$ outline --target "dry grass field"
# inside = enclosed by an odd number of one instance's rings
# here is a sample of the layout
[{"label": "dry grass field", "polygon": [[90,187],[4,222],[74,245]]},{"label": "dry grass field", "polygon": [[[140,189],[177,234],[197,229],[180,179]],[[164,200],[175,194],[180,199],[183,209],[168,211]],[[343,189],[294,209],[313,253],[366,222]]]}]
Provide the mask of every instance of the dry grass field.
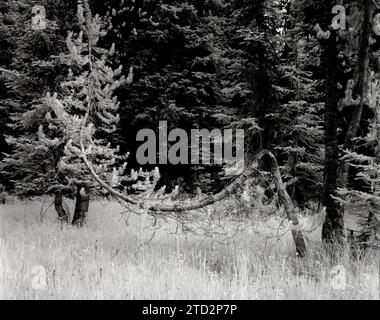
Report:
[{"label": "dry grass field", "polygon": [[[265,222],[251,221],[231,239],[201,237],[190,234],[178,233],[173,223],[163,224],[151,240],[152,230],[148,217],[131,215],[129,219],[119,213],[124,210],[117,204],[98,201],[91,204],[87,226],[82,229],[63,227],[56,221],[54,211],[49,209],[42,221],[40,217],[41,201],[21,202],[0,206],[0,299],[225,299],[379,299],[379,260],[375,253],[360,261],[353,261],[348,254],[342,254],[341,260],[333,263],[327,259],[319,244],[320,229],[308,234],[309,256],[303,260],[296,258],[290,233],[278,238],[273,236],[280,222],[275,219]],[[304,225],[312,224],[305,217]],[[337,268],[341,275],[333,273]]]}]

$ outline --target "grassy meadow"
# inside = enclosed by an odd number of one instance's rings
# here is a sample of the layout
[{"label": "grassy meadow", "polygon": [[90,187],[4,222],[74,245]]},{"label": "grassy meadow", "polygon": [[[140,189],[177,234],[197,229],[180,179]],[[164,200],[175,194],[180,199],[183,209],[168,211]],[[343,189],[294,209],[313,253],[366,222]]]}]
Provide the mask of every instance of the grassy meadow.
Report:
[{"label": "grassy meadow", "polygon": [[[343,253],[340,261],[331,262],[321,250],[319,236],[321,227],[313,228],[316,223],[312,218],[302,218],[302,224],[307,231],[309,255],[304,259],[297,258],[290,233],[279,229],[282,219],[273,218],[268,221],[253,219],[245,223],[244,228],[229,239],[222,237],[207,238],[179,231],[173,222],[158,222],[161,226],[152,237],[154,231],[149,218],[120,212],[126,211],[119,204],[100,201],[91,203],[87,225],[82,229],[60,225],[51,207],[41,219],[41,201],[16,202],[0,206],[0,299],[223,299],[379,299],[379,261],[376,252],[359,261],[353,260],[348,253]],[[342,269],[346,272],[342,281],[333,270],[338,271],[342,277]]]}]

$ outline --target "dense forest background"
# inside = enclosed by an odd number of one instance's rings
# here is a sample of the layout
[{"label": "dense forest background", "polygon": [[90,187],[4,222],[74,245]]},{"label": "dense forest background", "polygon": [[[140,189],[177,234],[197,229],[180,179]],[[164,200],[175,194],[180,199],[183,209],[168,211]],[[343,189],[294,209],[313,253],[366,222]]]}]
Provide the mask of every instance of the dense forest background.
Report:
[{"label": "dense forest background", "polygon": [[[246,133],[246,155],[248,164],[260,150],[269,149],[276,157],[288,192],[293,202],[301,209],[322,201],[327,209],[326,238],[332,237],[332,230],[343,230],[343,210],[350,210],[362,215],[367,226],[366,237],[378,226],[377,217],[380,211],[379,82],[380,62],[379,3],[375,1],[343,1],[347,11],[347,29],[331,26],[337,14],[331,11],[337,1],[299,0],[190,0],[180,1],[106,0],[90,2],[91,10],[107,20],[110,30],[99,40],[99,46],[109,52],[111,66],[127,79],[114,92],[119,102],[119,120],[116,131],[102,136],[123,154],[130,152],[128,163],[130,168],[139,169],[135,159],[137,131],[144,127],[158,130],[159,121],[168,120],[169,129],[216,128],[244,128]],[[80,28],[76,17],[78,2],[71,0],[18,0],[0,1],[0,140],[2,167],[0,182],[7,191],[23,196],[32,196],[57,191],[46,187],[45,163],[27,157],[35,148],[34,142],[39,139],[38,129],[46,115],[35,111],[47,92],[64,94],[61,85],[70,70],[58,57],[67,51],[67,36],[70,31],[79,32]],[[223,189],[227,181],[221,166],[160,166],[161,177],[160,184],[168,186],[169,191],[178,185],[182,193],[214,193]],[[33,8],[37,3],[46,9],[46,28],[40,30],[32,28]],[[62,187],[66,195],[74,192]]]}]

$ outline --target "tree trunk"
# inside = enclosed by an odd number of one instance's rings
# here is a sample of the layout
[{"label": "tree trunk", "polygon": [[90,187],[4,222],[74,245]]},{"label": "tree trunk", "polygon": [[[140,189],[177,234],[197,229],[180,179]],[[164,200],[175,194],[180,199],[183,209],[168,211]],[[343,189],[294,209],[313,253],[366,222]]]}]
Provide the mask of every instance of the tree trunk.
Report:
[{"label": "tree trunk", "polygon": [[[351,106],[354,108],[351,121],[347,132],[344,146],[344,150],[348,150],[352,151],[354,144],[354,140],[356,137],[359,129],[363,111],[365,98],[367,94],[368,86],[369,51],[371,30],[372,0],[363,0],[363,25],[358,59],[357,94],[360,99],[360,103],[355,106]],[[340,166],[339,175],[340,185],[343,189],[347,187],[349,170],[349,163],[343,160]]]},{"label": "tree trunk", "polygon": [[63,206],[63,196],[61,191],[57,191],[55,194],[54,203],[55,209],[61,222],[68,223],[69,221],[69,213],[65,209]]},{"label": "tree trunk", "polygon": [[365,254],[367,249],[368,249],[370,242],[375,240],[377,227],[376,221],[376,217],[370,208],[367,223],[367,224],[363,234],[359,236],[359,240],[361,244],[361,250],[363,254]]},{"label": "tree trunk", "polygon": [[83,226],[86,220],[88,209],[89,211],[89,205],[90,197],[89,188],[87,187],[78,186],[77,189],[76,199],[75,210],[73,219],[72,224],[76,226],[81,227]]},{"label": "tree trunk", "polygon": [[[65,178],[61,172],[59,170],[59,163],[63,154],[64,154],[64,149],[65,143],[62,143],[56,147],[51,147],[51,151],[54,157],[54,165],[56,174],[57,182],[61,184],[64,184]],[[56,211],[61,222],[69,223],[70,214],[69,213],[63,206],[63,198],[62,191],[56,191],[55,196],[54,203]]]},{"label": "tree trunk", "polygon": [[304,237],[302,232],[300,229],[299,221],[296,213],[295,208],[283,182],[277,161],[275,157],[270,151],[264,151],[260,153],[259,160],[262,160],[266,162],[270,165],[270,169],[272,174],[275,179],[275,182],[277,189],[280,201],[284,206],[288,219],[290,223],[291,229],[292,234],[296,248],[297,254],[301,257],[306,257],[306,246]]},{"label": "tree trunk", "polygon": [[322,230],[322,241],[327,244],[332,244],[336,241],[342,243],[344,238],[344,229],[343,212],[339,204],[333,197],[337,195],[338,160],[339,154],[337,132],[338,104],[339,100],[338,92],[337,77],[338,70],[336,33],[332,31],[327,44],[325,61],[327,78],[326,79],[326,92],[325,115],[325,167],[324,190],[324,204],[326,208],[326,218]]}]

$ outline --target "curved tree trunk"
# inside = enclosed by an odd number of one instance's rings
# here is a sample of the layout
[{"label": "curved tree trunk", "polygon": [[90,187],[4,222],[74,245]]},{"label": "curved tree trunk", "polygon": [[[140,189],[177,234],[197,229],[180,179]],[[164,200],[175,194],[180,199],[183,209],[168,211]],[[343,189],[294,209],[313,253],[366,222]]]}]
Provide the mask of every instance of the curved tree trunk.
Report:
[{"label": "curved tree trunk", "polygon": [[89,204],[90,198],[89,188],[87,187],[78,186],[77,189],[76,199],[75,210],[73,219],[72,224],[76,226],[81,227],[85,224],[86,219],[89,208]]},{"label": "curved tree trunk", "polygon": [[270,166],[270,169],[272,174],[275,179],[275,183],[277,188],[279,198],[284,207],[288,219],[290,224],[291,230],[295,245],[297,253],[300,257],[306,257],[306,245],[304,237],[302,232],[300,228],[299,221],[296,213],[295,208],[283,182],[279,168],[278,163],[275,157],[271,152],[267,151],[263,151],[259,156],[259,160],[265,161],[265,163],[267,159]]},{"label": "curved tree trunk", "polygon": [[63,206],[63,196],[61,191],[57,191],[55,194],[54,203],[55,209],[61,222],[68,223],[69,221],[69,213],[65,209]]}]

